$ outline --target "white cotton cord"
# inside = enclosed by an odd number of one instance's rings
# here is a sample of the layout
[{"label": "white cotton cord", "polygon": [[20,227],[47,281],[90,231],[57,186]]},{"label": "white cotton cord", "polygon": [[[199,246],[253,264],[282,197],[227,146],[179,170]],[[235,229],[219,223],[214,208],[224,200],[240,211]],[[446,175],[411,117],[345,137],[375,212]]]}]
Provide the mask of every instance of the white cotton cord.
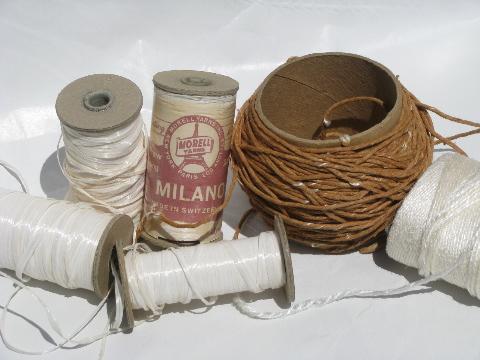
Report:
[{"label": "white cotton cord", "polygon": [[66,288],[83,288],[93,291],[92,275],[94,258],[98,242],[112,217],[110,214],[99,212],[84,204],[74,204],[58,200],[44,199],[23,194],[0,189],[0,254],[0,268],[6,268],[15,270],[17,277],[22,279],[23,274],[33,277],[39,280],[47,280]]},{"label": "white cotton cord", "polygon": [[[107,294],[93,310],[89,316],[83,321],[68,335],[61,329],[58,321],[49,308],[39,296],[30,288],[23,283],[0,271],[0,276],[4,277],[10,280],[17,288],[9,297],[4,307],[0,320],[0,336],[3,342],[8,349],[25,355],[42,355],[50,353],[60,349],[71,349],[73,345],[75,348],[87,346],[99,341],[102,341],[98,358],[102,359],[105,351],[106,339],[109,336],[123,331],[120,327],[123,311],[123,305],[119,305],[118,300],[119,296],[116,296],[116,301],[115,314],[109,314],[112,319],[111,325],[107,322],[104,331],[99,334],[78,339],[79,334],[86,329],[89,324],[93,321],[101,310],[105,305],[111,291]],[[55,342],[54,346],[41,351],[35,351],[25,350],[12,344],[6,335],[6,321],[10,306],[14,298],[18,295],[21,290],[27,291],[41,306],[44,310],[49,324],[55,332],[63,341]],[[116,285],[115,286],[115,291],[119,291],[118,284],[118,274],[114,273]],[[139,326],[143,321],[136,323],[135,326]]]},{"label": "white cotton cord", "polygon": [[442,279],[467,289],[473,296],[480,297],[480,163],[459,155],[445,155],[430,166],[404,200],[390,229],[387,244],[387,252],[389,256],[407,265],[416,267],[425,278],[394,288],[383,290],[347,290],[325,297],[307,300],[294,304],[287,310],[263,312],[257,310],[238,296],[234,300],[235,307],[242,313],[252,318],[269,320],[282,318],[300,313],[312,308],[317,308],[349,298],[381,298],[411,293],[415,290],[424,289],[427,284]]},{"label": "white cotton cord", "polygon": [[407,294],[416,290],[423,289],[429,283],[439,279],[446,275],[448,271],[428,278],[419,280],[402,286],[384,290],[346,290],[324,297],[304,300],[304,301],[292,304],[290,308],[283,310],[262,312],[257,310],[250,304],[244,301],[240,296],[236,296],[233,300],[234,306],[243,314],[255,319],[268,320],[284,318],[290,316],[303,312],[312,308],[319,308],[342,300],[354,298],[371,298],[386,297]]},{"label": "white cotton cord", "polygon": [[131,298],[134,309],[140,309],[149,310],[158,315],[166,304],[181,303],[188,303],[193,299],[200,299],[205,305],[210,306],[215,302],[217,296],[247,291],[256,293],[269,289],[281,288],[285,283],[285,272],[281,252],[278,241],[274,232],[263,232],[258,237],[198,245],[193,247],[173,248],[153,253],[146,245],[137,244],[134,249],[128,252],[125,259]]},{"label": "white cotton cord", "polygon": [[62,138],[65,145],[65,161],[60,166],[65,176],[71,184],[74,197],[78,200],[93,203],[106,208],[111,212],[129,215],[133,220],[136,227],[140,224],[143,205],[146,163],[146,152],[148,139],[144,123],[141,114],[135,120],[125,126],[115,129],[96,132],[78,130],[62,125],[62,134],[57,147],[57,158],[59,145]]},{"label": "white cotton cord", "polygon": [[[11,277],[0,270],[0,276],[7,278],[14,283],[17,288],[9,297],[4,307],[0,320],[0,335],[5,346],[10,350],[26,355],[43,355],[65,347],[68,343],[72,343],[76,346],[88,345],[102,339],[105,335],[105,333],[85,339],[74,341],[74,340],[92,321],[103,307],[108,297],[108,295],[99,303],[88,317],[69,335],[65,335],[61,329],[58,322],[52,312],[39,296],[30,288],[23,283]],[[6,317],[9,311],[10,305],[13,300],[21,290],[25,290],[36,300],[37,300],[45,311],[49,323],[57,335],[58,335],[64,340],[47,349],[40,351],[33,351],[25,350],[11,343],[6,336],[5,323],[6,325]]]},{"label": "white cotton cord", "polygon": [[21,186],[24,193],[29,193],[29,189],[27,183],[23,177],[18,169],[12,165],[6,162],[7,161],[0,160],[0,166],[4,167],[12,176],[14,176]]},{"label": "white cotton cord", "polygon": [[[30,277],[40,280],[47,280],[70,289],[83,288],[93,291],[92,274],[96,248],[107,224],[111,221],[112,215],[97,211],[85,204],[75,204],[62,201],[37,198],[21,193],[0,189],[0,260],[0,268],[7,268],[15,271],[18,281],[0,270],[0,276],[9,279],[17,288],[10,296],[5,305],[0,320],[0,335],[6,347],[19,353],[31,355],[39,355],[51,352],[61,348],[69,348],[65,345],[84,346],[103,339],[104,345],[106,336],[119,331],[123,316],[123,304],[121,296],[121,286],[119,276],[114,267],[110,266],[114,276],[115,302],[115,316],[110,316],[112,322],[101,334],[77,340],[77,336],[92,322],[104,305],[111,291],[104,297],[89,316],[70,334],[66,335],[48,307],[25,283]],[[38,301],[47,315],[47,319],[52,329],[63,339],[52,347],[41,351],[28,351],[11,344],[6,335],[5,324],[11,303],[21,290],[25,290]],[[105,351],[102,346],[101,355]]]}]

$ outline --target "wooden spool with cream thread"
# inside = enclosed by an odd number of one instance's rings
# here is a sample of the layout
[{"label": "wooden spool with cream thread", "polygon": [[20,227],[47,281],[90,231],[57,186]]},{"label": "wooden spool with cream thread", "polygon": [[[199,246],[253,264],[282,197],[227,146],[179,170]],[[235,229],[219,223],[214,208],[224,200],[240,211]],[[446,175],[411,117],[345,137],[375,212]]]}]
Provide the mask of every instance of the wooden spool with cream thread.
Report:
[{"label": "wooden spool with cream thread", "polygon": [[66,156],[62,171],[69,181],[70,185],[66,199],[74,201],[82,201],[101,206],[114,213],[119,213],[131,216],[136,228],[140,227],[143,206],[144,176],[146,165],[146,149],[147,140],[142,119],[140,115],[143,99],[140,89],[131,81],[121,76],[109,74],[94,74],[76,80],[67,85],[58,95],[56,103],[56,111],[61,123]]},{"label": "wooden spool with cream thread", "polygon": [[[145,191],[145,205],[142,237],[151,244],[165,248],[170,247],[189,246],[222,239],[221,224],[221,211],[224,205],[224,199],[228,198],[227,179],[231,132],[235,110],[235,96],[238,89],[238,82],[226,76],[208,72],[188,70],[172,70],[157,73],[153,78],[155,96],[153,108]],[[194,146],[183,153],[179,144],[188,141],[206,146]],[[216,199],[208,198],[207,188],[217,188]],[[223,195],[218,193],[223,186]]]}]

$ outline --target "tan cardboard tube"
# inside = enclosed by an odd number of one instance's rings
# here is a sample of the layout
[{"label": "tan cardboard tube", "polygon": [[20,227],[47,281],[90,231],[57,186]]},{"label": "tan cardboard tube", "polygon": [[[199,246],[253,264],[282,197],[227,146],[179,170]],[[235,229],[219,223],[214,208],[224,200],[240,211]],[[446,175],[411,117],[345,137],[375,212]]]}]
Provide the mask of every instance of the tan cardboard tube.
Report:
[{"label": "tan cardboard tube", "polygon": [[316,140],[311,139],[322,122],[326,110],[335,103],[344,99],[359,96],[367,96],[379,98],[384,104],[384,109],[371,102],[359,102],[349,104],[335,111],[332,126],[341,128],[341,132],[351,135],[351,145],[361,144],[391,131],[397,123],[401,115],[402,97],[401,85],[393,73],[381,64],[362,56],[344,53],[330,52],[292,58],[272,72],[257,89],[255,107],[261,120],[271,130],[286,140],[302,146],[317,147],[330,147],[341,146],[340,140],[334,137]]}]

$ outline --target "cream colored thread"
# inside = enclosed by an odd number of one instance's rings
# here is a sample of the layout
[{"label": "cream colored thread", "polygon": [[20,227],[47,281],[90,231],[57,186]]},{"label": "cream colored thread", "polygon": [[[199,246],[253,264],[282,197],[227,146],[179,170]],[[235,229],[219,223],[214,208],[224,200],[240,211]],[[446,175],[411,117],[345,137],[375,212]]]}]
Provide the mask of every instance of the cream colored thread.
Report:
[{"label": "cream colored thread", "polygon": [[[236,95],[212,96],[202,96],[186,95],[171,93],[155,87],[155,103],[154,110],[152,114],[152,126],[162,127],[167,127],[174,121],[184,116],[193,115],[199,115],[211,117],[220,124],[224,132],[224,146],[229,148],[232,127],[235,110]],[[217,221],[210,221],[193,228],[174,227],[166,223],[155,224],[159,228],[171,238],[177,241],[194,241],[202,239],[218,238],[218,234],[213,234],[219,226],[216,226]],[[154,204],[148,203],[148,196],[145,205],[145,214],[154,218],[160,211],[155,209]],[[151,135],[151,143],[158,146],[163,145],[163,137],[152,130]],[[158,221],[152,219],[153,222]],[[221,151],[225,149],[218,149]]]},{"label": "cream colored thread", "polygon": [[77,200],[93,203],[102,206],[112,212],[129,215],[133,220],[136,227],[140,224],[143,205],[144,183],[146,164],[146,152],[148,139],[146,135],[145,125],[140,114],[135,120],[126,126],[120,128],[98,132],[76,130],[62,125],[62,131],[66,155],[64,164],[60,166],[65,176],[72,186],[73,194]]}]

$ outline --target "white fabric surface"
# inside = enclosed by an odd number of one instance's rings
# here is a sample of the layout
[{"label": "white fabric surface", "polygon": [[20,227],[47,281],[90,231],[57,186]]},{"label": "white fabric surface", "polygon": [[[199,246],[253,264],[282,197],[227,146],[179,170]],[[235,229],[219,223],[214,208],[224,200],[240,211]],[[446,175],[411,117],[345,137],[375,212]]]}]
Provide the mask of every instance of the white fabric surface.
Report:
[{"label": "white fabric surface", "polygon": [[[368,1],[364,0],[276,1],[140,1],[39,1],[0,1],[0,157],[21,169],[34,194],[61,197],[66,193],[66,183],[56,164],[55,147],[61,130],[53,108],[58,91],[74,79],[92,73],[113,73],[125,76],[137,83],[144,95],[145,108],[150,110],[153,97],[152,74],[168,69],[191,69],[215,71],[231,76],[240,82],[238,105],[242,104],[268,73],[290,56],[325,51],[346,51],[368,56],[390,68],[411,91],[423,101],[460,117],[479,121],[480,67],[480,3],[473,1]],[[477,334],[480,317],[480,301],[455,286],[438,281],[432,291],[393,299],[366,299],[350,300],[288,319],[267,322],[249,319],[238,313],[230,304],[231,297],[222,297],[218,305],[204,313],[201,303],[168,306],[162,319],[141,326],[132,333],[112,336],[107,341],[106,359],[248,359],[315,359],[454,358],[471,359],[480,357]],[[417,278],[416,271],[391,260],[384,254],[331,256],[313,254],[308,249],[294,248],[293,261],[298,300],[330,294],[347,288],[376,289],[396,286]],[[83,291],[67,291],[47,283],[33,282],[36,290],[54,310],[67,332],[82,320],[97,301],[93,294]],[[39,350],[49,346],[39,331],[15,316],[10,316],[8,337],[16,344]],[[225,237],[232,236],[232,228],[248,205],[245,196],[238,189],[224,217]],[[45,327],[45,316],[28,295],[22,295],[12,309]],[[78,350],[60,351],[44,357],[48,359],[88,359],[98,354],[98,344]],[[254,298],[261,309],[276,307],[272,297],[281,302],[281,292],[270,292]],[[479,136],[457,142],[473,157],[479,160]],[[436,128],[442,133],[451,134],[462,128],[435,117]],[[8,281],[0,278],[0,304],[4,304],[13,288]],[[18,189],[18,183],[0,169],[0,187]],[[0,359],[22,359],[26,357],[8,351],[0,343]],[[259,221],[247,227],[246,235],[258,234],[262,227]],[[99,319],[89,331],[96,333],[103,329],[104,319]]]}]

